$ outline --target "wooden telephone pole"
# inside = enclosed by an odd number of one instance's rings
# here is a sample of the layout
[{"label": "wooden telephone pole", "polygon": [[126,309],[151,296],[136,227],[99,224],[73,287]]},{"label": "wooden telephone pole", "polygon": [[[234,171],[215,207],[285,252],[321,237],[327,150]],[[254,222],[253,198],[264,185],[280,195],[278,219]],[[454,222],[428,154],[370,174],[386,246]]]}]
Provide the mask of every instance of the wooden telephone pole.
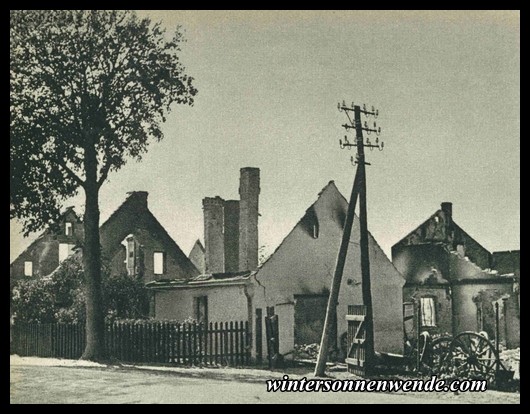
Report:
[{"label": "wooden telephone pole", "polygon": [[[377,128],[375,121],[373,128],[369,128],[366,120],[363,127],[360,114],[377,117],[380,112],[372,107],[371,111],[367,110],[364,104],[362,108],[354,103],[349,108],[343,100],[342,106],[339,102],[338,109],[345,112],[350,123],[341,125],[347,130],[355,130],[356,138],[355,143],[350,143],[345,135],[345,142],[340,141],[340,148],[346,148],[357,147],[357,156],[355,162],[357,166],[341,242],[336,261],[335,270],[331,285],[320,349],[314,375],[319,376],[324,376],[329,348],[329,342],[332,329],[332,324],[335,318],[341,282],[350,240],[357,201],[359,197],[360,243],[362,286],[362,299],[366,309],[366,313],[364,321],[365,333],[364,347],[365,351],[365,372],[369,372],[373,365],[375,352],[374,347],[372,301],[371,293],[368,240],[366,194],[365,147],[383,149],[385,144],[377,137],[374,145],[368,140],[364,143],[363,132],[380,134],[381,128]],[[349,113],[353,112],[353,119]]]}]

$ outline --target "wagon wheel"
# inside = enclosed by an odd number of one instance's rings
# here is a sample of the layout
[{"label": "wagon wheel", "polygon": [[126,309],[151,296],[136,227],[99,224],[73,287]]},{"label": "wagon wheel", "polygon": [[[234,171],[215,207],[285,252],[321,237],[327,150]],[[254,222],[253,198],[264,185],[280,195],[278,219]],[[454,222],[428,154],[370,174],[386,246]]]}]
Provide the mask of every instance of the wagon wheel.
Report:
[{"label": "wagon wheel", "polygon": [[498,368],[498,356],[494,347],[491,343],[485,336],[472,332],[463,332],[455,337],[450,346],[448,355],[445,361],[445,365],[449,367],[458,378],[475,379],[484,379],[490,381],[494,381]]},{"label": "wagon wheel", "polygon": [[436,373],[440,371],[449,352],[450,346],[453,338],[449,336],[442,336],[432,341],[431,346],[431,351],[429,357],[429,364],[433,372]]}]

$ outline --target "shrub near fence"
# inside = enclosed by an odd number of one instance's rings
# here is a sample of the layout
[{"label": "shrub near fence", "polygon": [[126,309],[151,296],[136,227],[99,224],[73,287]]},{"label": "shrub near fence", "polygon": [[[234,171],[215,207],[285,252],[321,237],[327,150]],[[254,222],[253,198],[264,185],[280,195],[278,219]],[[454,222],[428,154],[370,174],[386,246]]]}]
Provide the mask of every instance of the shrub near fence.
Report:
[{"label": "shrub near fence", "polygon": [[[203,324],[183,324],[175,322],[155,321],[129,321],[106,323],[105,345],[108,356],[126,362],[165,363],[184,365],[213,364],[236,366],[250,364],[250,342],[248,322],[227,322]],[[84,351],[86,341],[84,324],[31,324],[15,323],[12,330],[11,352],[22,356],[31,356],[79,359]]]}]

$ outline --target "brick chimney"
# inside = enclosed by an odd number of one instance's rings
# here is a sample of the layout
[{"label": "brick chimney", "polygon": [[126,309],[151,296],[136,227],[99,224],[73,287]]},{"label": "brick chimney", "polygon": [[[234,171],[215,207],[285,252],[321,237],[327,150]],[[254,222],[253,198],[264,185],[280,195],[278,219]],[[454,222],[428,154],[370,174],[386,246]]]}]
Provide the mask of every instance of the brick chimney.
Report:
[{"label": "brick chimney", "polygon": [[445,221],[445,235],[446,241],[451,242],[453,241],[454,234],[453,230],[454,230],[452,215],[452,203],[450,202],[442,202],[441,205],[441,209],[443,213]]},{"label": "brick chimney", "polygon": [[204,224],[205,258],[205,273],[220,273],[224,272],[224,257],[225,251],[223,226],[224,228],[224,200],[218,196],[213,198],[209,197],[203,198]]},{"label": "brick chimney", "polygon": [[239,243],[239,271],[254,270],[258,267],[258,214],[260,186],[260,172],[259,168],[246,167],[240,169],[240,184],[239,189],[240,199],[239,232],[240,236]]},{"label": "brick chimney", "polygon": [[225,251],[224,262],[225,272],[237,272],[239,269],[239,224],[240,204],[239,200],[226,200],[224,203],[224,247]]},{"label": "brick chimney", "polygon": [[452,203],[450,202],[442,202],[441,205],[441,209],[444,213],[446,217],[451,218],[452,216]]},{"label": "brick chimney", "polygon": [[136,209],[143,210],[147,210],[148,206],[148,192],[146,191],[132,191],[127,193],[128,194],[127,203],[130,204],[134,205],[135,210]]}]

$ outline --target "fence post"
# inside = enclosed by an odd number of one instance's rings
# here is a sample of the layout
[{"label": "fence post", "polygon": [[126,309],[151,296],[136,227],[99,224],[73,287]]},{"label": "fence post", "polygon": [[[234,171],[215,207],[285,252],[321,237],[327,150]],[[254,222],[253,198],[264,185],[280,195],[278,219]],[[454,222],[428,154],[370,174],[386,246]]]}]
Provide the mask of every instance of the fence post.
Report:
[{"label": "fence post", "polygon": [[214,343],[214,350],[213,357],[215,364],[219,364],[219,339],[218,328],[219,326],[216,321],[213,327],[213,333],[212,331]]},{"label": "fence post", "polygon": [[182,338],[181,329],[181,324],[177,323],[175,329],[176,327],[176,336],[175,340],[176,348],[176,360],[177,364],[181,364],[181,353],[182,355],[181,346],[181,336]]},{"label": "fence post", "polygon": [[187,324],[187,335],[185,339],[186,339],[187,348],[188,364],[191,365],[193,364],[193,337],[194,339],[193,330],[193,324]]},{"label": "fence post", "polygon": [[156,360],[157,362],[161,362],[163,353],[163,323],[161,322],[156,322],[157,327],[156,330],[157,330],[156,343],[157,356]]},{"label": "fence post", "polygon": [[199,344],[198,349],[196,349],[196,350],[198,354],[198,358],[196,359],[200,365],[202,362],[202,322],[198,324],[197,329],[197,341]]},{"label": "fence post", "polygon": [[171,344],[170,325],[168,321],[164,322],[165,340],[165,362],[170,364],[171,360]]},{"label": "fence post", "polygon": [[165,348],[166,341],[165,334],[165,323],[163,322],[159,322],[159,359],[158,357],[159,362],[165,362],[165,357],[166,353]]},{"label": "fence post", "polygon": [[183,363],[185,364],[189,364],[189,329],[190,325],[187,323],[183,323],[182,326],[182,339],[183,359]]},{"label": "fence post", "polygon": [[417,352],[416,353],[416,371],[419,372],[421,363],[420,348],[420,342],[421,328],[422,322],[421,317],[422,319],[421,308],[421,298],[417,303],[417,323],[416,327],[417,331],[416,333],[417,338],[416,345]]},{"label": "fence post", "polygon": [[63,349],[62,332],[63,334],[62,324],[58,323],[57,324],[57,353],[56,357],[58,358],[62,358],[63,354],[62,355],[63,352],[62,347]]},{"label": "fence post", "polygon": [[149,342],[148,350],[147,353],[148,357],[147,357],[149,362],[153,362],[154,360],[155,355],[154,348],[155,341],[154,334],[154,330],[155,330],[152,322],[148,321],[147,323],[146,321],[147,334],[147,338]]},{"label": "fence post", "polygon": [[210,366],[213,362],[213,344],[212,342],[213,338],[212,333],[212,329],[213,327],[212,322],[209,322],[208,325],[208,342],[209,346],[208,350],[209,360]]},{"label": "fence post", "polygon": [[242,353],[240,347],[240,333],[242,328],[242,324],[241,321],[236,321],[235,324],[235,363],[236,365],[240,365],[240,359],[242,355]]},{"label": "fence post", "polygon": [[228,335],[227,337],[228,322],[222,322],[220,325],[221,348],[221,363],[224,365],[228,365],[227,359],[228,357]]},{"label": "fence post", "polygon": [[234,364],[234,332],[233,323],[234,322],[230,321],[229,335],[230,347],[230,365],[233,366]]},{"label": "fence post", "polygon": [[127,345],[126,336],[126,326],[124,322],[120,322],[120,341],[121,347],[120,345],[121,351],[121,361],[125,361],[127,356],[126,353],[126,343]]},{"label": "fence post", "polygon": [[198,327],[196,322],[194,322],[192,326],[193,326],[193,335],[192,333],[193,338],[192,345],[193,343],[193,348],[192,350],[193,354],[192,365],[196,365],[197,361],[197,350],[198,328],[197,330]]},{"label": "fence post", "polygon": [[168,340],[168,362],[171,363],[174,361],[174,343],[173,339],[174,335],[174,331],[173,327],[174,323],[170,322],[167,322]]}]

